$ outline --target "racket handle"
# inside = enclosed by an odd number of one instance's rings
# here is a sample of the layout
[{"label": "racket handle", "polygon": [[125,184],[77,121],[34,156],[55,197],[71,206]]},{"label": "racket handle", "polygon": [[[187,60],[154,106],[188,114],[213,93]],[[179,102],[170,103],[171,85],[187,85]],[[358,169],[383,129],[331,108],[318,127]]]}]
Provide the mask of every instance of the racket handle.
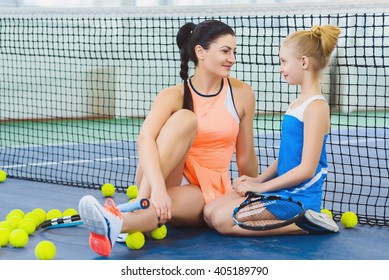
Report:
[{"label": "racket handle", "polygon": [[116,206],[121,212],[132,212],[137,210],[146,209],[150,206],[150,203],[148,199],[141,199],[141,200],[120,204]]},{"label": "racket handle", "polygon": [[71,216],[67,216],[60,218],[55,218],[48,220],[45,221],[40,224],[39,227],[44,228],[52,228],[70,226],[75,225],[80,223],[81,219],[79,215],[73,215]]}]

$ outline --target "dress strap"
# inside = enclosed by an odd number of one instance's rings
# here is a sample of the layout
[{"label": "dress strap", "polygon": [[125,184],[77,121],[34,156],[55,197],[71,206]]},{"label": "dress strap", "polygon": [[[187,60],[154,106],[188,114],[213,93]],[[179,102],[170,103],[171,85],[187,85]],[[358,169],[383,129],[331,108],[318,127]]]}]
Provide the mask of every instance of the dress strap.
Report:
[{"label": "dress strap", "polygon": [[296,100],[292,102],[291,106],[289,108],[286,113],[287,115],[291,115],[295,117],[301,121],[303,121],[303,117],[306,107],[314,101],[317,100],[322,100],[327,102],[324,96],[322,95],[317,95],[313,96],[304,101],[302,104],[295,108],[290,108]]}]

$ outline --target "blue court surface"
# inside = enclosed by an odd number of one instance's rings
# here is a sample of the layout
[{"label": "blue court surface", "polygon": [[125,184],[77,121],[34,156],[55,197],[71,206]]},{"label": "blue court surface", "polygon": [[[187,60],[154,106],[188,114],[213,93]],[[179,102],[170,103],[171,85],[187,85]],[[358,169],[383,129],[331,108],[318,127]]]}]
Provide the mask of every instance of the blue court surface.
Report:
[{"label": "blue court surface", "polygon": [[[173,228],[168,225],[168,236],[162,240],[154,240],[147,236],[145,246],[139,250],[130,250],[125,243],[117,243],[108,259],[95,254],[88,246],[89,231],[82,225],[71,227],[51,229],[39,229],[31,236],[27,245],[23,248],[14,248],[10,245],[0,248],[0,260],[35,260],[34,248],[37,243],[45,239],[54,242],[57,248],[56,260],[220,260],[389,260],[389,227],[383,226],[358,225],[351,229],[346,229],[339,223],[340,233],[324,235],[261,237],[263,238],[253,237],[248,238],[224,236],[207,228]],[[87,194],[92,194],[102,202],[105,200],[100,191],[89,189],[8,178],[5,182],[0,184],[0,220],[4,220],[9,211],[18,208],[28,212],[38,207],[48,210],[56,208],[62,211],[69,207],[77,209],[80,198]],[[117,204],[127,202],[127,196],[122,193],[116,193],[113,198]]]}]

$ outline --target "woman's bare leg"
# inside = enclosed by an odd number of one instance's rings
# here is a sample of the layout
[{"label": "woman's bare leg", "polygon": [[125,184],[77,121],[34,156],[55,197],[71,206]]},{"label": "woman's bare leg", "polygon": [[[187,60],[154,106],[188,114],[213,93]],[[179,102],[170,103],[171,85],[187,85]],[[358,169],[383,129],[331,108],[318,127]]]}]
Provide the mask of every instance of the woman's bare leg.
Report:
[{"label": "woman's bare leg", "polygon": [[[185,193],[195,194],[191,189],[187,191],[176,190],[170,191],[173,186],[179,186],[182,179],[185,160],[186,155],[192,144],[196,135],[197,129],[197,119],[193,112],[186,110],[181,110],[172,115],[161,131],[158,137],[157,142],[160,160],[161,170],[166,182],[167,190],[172,196],[172,202],[173,220],[176,215],[174,213],[182,213],[180,204],[189,202],[193,198]],[[154,207],[151,206],[149,209],[139,211],[132,213],[124,213],[123,218],[124,222],[122,232],[136,231],[137,230],[146,232],[155,229],[158,225],[157,216]],[[150,198],[150,187],[145,176],[143,176],[143,167],[139,166],[137,172],[137,180],[139,191],[138,198]],[[198,214],[196,208],[193,210]],[[176,217],[183,217],[180,214]]]},{"label": "woman's bare leg", "polygon": [[203,218],[203,211],[205,204],[204,198],[200,188],[194,185],[183,185],[185,186],[172,187],[168,188],[168,192],[172,200],[173,209],[172,220],[168,223],[174,226],[193,226],[198,227],[206,225]]}]

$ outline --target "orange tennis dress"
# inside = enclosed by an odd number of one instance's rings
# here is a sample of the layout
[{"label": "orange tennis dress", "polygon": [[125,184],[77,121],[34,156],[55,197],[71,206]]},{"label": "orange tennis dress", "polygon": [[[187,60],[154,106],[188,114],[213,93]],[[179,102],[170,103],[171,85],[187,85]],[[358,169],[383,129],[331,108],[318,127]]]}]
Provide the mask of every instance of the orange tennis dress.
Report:
[{"label": "orange tennis dress", "polygon": [[235,150],[237,137],[239,130],[239,124],[240,120],[235,107],[231,87],[228,78],[224,78],[221,82],[221,87],[218,93],[211,95],[203,95],[195,90],[189,79],[189,87],[192,95],[194,111],[198,120],[197,134],[193,144],[188,153],[185,164],[184,171],[184,175],[188,181],[192,184],[200,186],[206,203],[226,193],[232,191],[231,179],[229,173],[230,163]]}]

